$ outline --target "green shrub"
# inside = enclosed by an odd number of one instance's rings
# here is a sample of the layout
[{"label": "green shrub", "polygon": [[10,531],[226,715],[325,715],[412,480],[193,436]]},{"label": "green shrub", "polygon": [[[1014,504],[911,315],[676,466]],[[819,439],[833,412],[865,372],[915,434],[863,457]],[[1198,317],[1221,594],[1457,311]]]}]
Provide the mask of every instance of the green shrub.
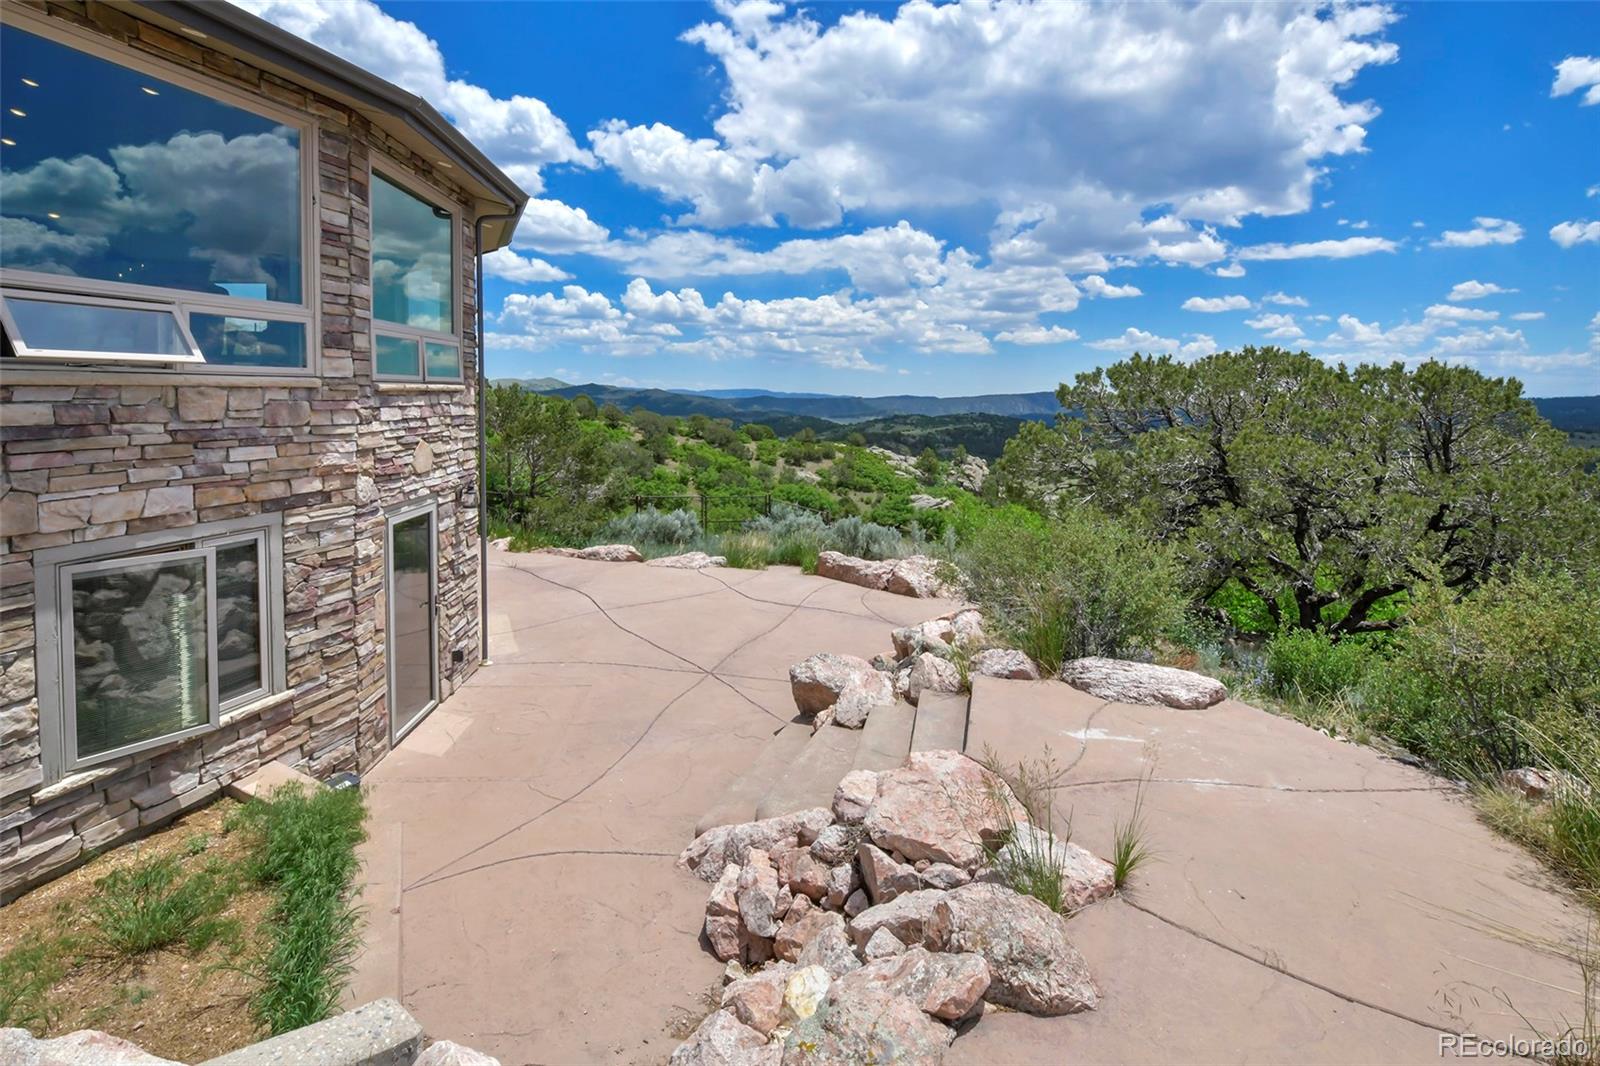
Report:
[{"label": "green shrub", "polygon": [[704,535],[699,519],[693,512],[683,509],[664,512],[651,508],[613,518],[600,529],[595,539],[595,543],[624,543],[636,545],[658,545],[685,546],[698,540]]},{"label": "green shrub", "polygon": [[828,526],[824,538],[824,544],[826,548],[864,559],[879,560],[898,557],[904,553],[904,541],[898,531],[852,516],[837,521]]},{"label": "green shrub", "polygon": [[1266,658],[1268,678],[1274,692],[1283,696],[1299,696],[1315,700],[1324,700],[1342,697],[1357,691],[1375,662],[1375,654],[1371,645],[1360,640],[1348,638],[1337,642],[1321,631],[1291,630],[1276,635],[1267,645]]},{"label": "green shrub", "polygon": [[1068,510],[1046,525],[1003,512],[975,532],[959,562],[971,596],[1008,638],[1052,673],[1066,660],[1089,655],[1122,656],[1137,647],[1147,647],[1183,619],[1186,601],[1182,594],[1179,567],[1171,551],[1138,535],[1119,522],[1085,509]]},{"label": "green shrub", "polygon": [[1528,726],[1564,741],[1558,748],[1592,750],[1600,730],[1600,588],[1596,575],[1526,567],[1505,578],[1494,579],[1459,601],[1437,582],[1418,588],[1408,626],[1399,632],[1392,657],[1369,678],[1366,695],[1377,727],[1411,749],[1464,774],[1485,773],[1526,765],[1538,754],[1527,744]]},{"label": "green shrub", "polygon": [[219,864],[211,863],[185,877],[177,855],[142,860],[115,870],[96,882],[97,891],[88,908],[97,941],[117,955],[130,958],[190,938],[210,939],[209,919],[224,907],[233,889]]},{"label": "green shrub", "polygon": [[309,795],[290,785],[276,790],[268,800],[251,800],[241,808],[232,824],[253,837],[247,868],[252,877],[275,890],[279,898],[267,922],[268,943],[263,955],[251,964],[261,984],[252,1001],[253,1011],[274,1035],[321,1020],[337,1010],[358,942],[359,918],[352,901],[353,882],[359,867],[355,849],[365,836],[363,798],[357,789],[318,789]]}]

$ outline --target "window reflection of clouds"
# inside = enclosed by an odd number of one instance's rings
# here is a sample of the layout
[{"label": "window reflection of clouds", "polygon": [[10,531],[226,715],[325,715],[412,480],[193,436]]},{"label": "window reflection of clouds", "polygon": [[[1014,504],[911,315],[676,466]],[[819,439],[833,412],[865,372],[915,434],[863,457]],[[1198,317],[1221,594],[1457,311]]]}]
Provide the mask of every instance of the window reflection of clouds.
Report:
[{"label": "window reflection of clouds", "polygon": [[375,172],[371,186],[373,263],[372,270],[374,317],[380,320],[438,332],[453,332],[452,241],[452,219],[437,217],[432,206]]},{"label": "window reflection of clouds", "polygon": [[0,243],[5,267],[222,295],[251,284],[268,299],[296,303],[302,298],[300,134],[293,128],[8,26],[0,32],[0,67],[39,83],[30,87],[18,77],[0,78],[0,108],[24,110],[27,117],[5,119],[8,144],[0,174]]}]

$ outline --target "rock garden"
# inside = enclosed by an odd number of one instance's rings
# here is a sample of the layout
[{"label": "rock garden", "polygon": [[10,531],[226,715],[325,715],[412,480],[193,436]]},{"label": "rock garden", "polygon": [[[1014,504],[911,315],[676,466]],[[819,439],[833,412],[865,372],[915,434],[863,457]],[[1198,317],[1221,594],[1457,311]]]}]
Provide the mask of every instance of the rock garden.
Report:
[{"label": "rock garden", "polygon": [[[707,830],[682,852],[677,863],[710,885],[703,921],[704,945],[727,965],[718,1005],[671,1056],[676,1065],[938,1062],[956,1037],[996,1009],[1053,1017],[1095,1008],[1100,993],[1068,934],[1068,915],[1115,892],[1117,867],[1053,832],[1048,790],[1021,798],[1000,774],[957,750],[912,750],[903,765],[884,770],[853,769],[839,780],[830,804]],[[962,693],[973,674],[1039,681],[1037,664],[1019,650],[991,645],[979,610],[963,608],[890,633],[895,655],[872,660],[824,651],[790,667],[794,704],[818,729],[863,729],[872,713],[901,699],[917,706],[927,693]],[[1184,708],[1209,707],[1227,694],[1218,682],[1186,671],[1108,659],[1078,659],[1063,666],[1062,679],[1103,698]],[[891,565],[876,563],[847,573],[877,577]]]},{"label": "rock garden", "polygon": [[1007,870],[1027,836],[1042,835],[1049,850],[1062,856],[1063,894],[1082,907],[1114,891],[1112,865],[1029,824],[1027,813],[1002,778],[957,751],[913,752],[904,767],[882,772],[854,771],[840,781],[831,806],[710,830],[684,850],[678,864],[710,884],[703,933],[711,951],[728,964],[720,1005],[672,1055],[673,1064],[747,1063],[937,1062],[960,1030],[978,1022],[986,1010],[1008,1009],[1049,1016],[1093,1009],[1099,996],[1088,968],[1069,940],[1066,917],[1007,885]]}]

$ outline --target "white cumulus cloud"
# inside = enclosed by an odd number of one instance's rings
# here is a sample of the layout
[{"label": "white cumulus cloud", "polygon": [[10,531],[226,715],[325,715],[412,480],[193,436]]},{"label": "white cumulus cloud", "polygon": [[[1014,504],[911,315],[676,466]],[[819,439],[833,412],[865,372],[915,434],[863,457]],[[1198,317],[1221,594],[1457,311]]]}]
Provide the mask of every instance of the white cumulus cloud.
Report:
[{"label": "white cumulus cloud", "polygon": [[1549,232],[1550,238],[1562,248],[1570,248],[1580,243],[1591,243],[1600,242],[1600,220],[1594,221],[1581,220],[1557,223]]},{"label": "white cumulus cloud", "polygon": [[1396,243],[1388,239],[1373,237],[1353,237],[1298,243],[1271,243],[1242,247],[1237,250],[1238,258],[1246,260],[1289,260],[1311,258],[1325,258],[1342,259],[1377,253],[1393,253],[1397,247]]},{"label": "white cumulus cloud", "polygon": [[1551,97],[1560,97],[1582,91],[1583,96],[1579,106],[1592,106],[1600,103],[1600,57],[1584,56],[1572,56],[1564,59],[1556,65],[1556,73],[1550,93]]},{"label": "white cumulus cloud", "polygon": [[1183,310],[1201,313],[1217,313],[1251,308],[1251,301],[1243,295],[1226,295],[1228,296],[1204,298],[1196,296],[1186,299],[1182,305]]},{"label": "white cumulus cloud", "polygon": [[1432,242],[1435,247],[1475,247],[1513,244],[1520,240],[1524,232],[1522,226],[1513,221],[1484,216],[1474,217],[1474,228],[1467,230],[1445,231],[1438,240]]},{"label": "white cumulus cloud", "polygon": [[1494,295],[1514,293],[1520,291],[1515,288],[1506,288],[1494,283],[1487,283],[1474,280],[1468,280],[1454,285],[1446,298],[1453,302],[1461,302],[1475,300]]}]

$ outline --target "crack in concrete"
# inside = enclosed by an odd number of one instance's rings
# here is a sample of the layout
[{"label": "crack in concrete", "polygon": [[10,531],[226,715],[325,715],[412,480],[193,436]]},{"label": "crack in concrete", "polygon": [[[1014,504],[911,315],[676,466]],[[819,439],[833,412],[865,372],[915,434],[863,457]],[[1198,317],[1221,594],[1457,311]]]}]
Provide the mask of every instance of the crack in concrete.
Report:
[{"label": "crack in concrete", "polygon": [[1456,788],[1450,785],[1430,786],[1362,787],[1315,787],[1236,782],[1216,779],[1125,776],[1114,778],[1060,783],[1054,789],[1061,790],[1112,784],[1136,783],[1143,781],[1159,784],[1171,784],[1225,788],[1236,788],[1288,793],[1319,794],[1382,794],[1420,792],[1456,792]]},{"label": "crack in concrete", "polygon": [[651,719],[644,729],[614,761],[581,788],[569,796],[453,859],[404,888],[403,892],[449,879],[459,874],[441,875],[445,869],[487,848],[534,823],[548,814],[563,807],[581,796],[611,773],[649,734],[660,720],[670,709],[704,683],[706,676],[701,678],[667,702]]},{"label": "crack in concrete", "polygon": [[406,889],[426,887],[437,884],[468,874],[512,863],[551,857],[600,856],[662,858],[677,859],[678,853],[620,849],[559,849],[524,853],[473,866],[432,880],[424,880]]},{"label": "crack in concrete", "polygon": [[1239,957],[1253,964],[1351,1004],[1369,1009],[1433,1032],[1460,1035],[1457,1030],[1450,1029],[1355,995],[1294,971],[1284,966],[1275,966],[1240,949],[1137,902],[1125,895],[1121,895],[1117,898],[1125,905],[1153,918],[1174,929]]}]

